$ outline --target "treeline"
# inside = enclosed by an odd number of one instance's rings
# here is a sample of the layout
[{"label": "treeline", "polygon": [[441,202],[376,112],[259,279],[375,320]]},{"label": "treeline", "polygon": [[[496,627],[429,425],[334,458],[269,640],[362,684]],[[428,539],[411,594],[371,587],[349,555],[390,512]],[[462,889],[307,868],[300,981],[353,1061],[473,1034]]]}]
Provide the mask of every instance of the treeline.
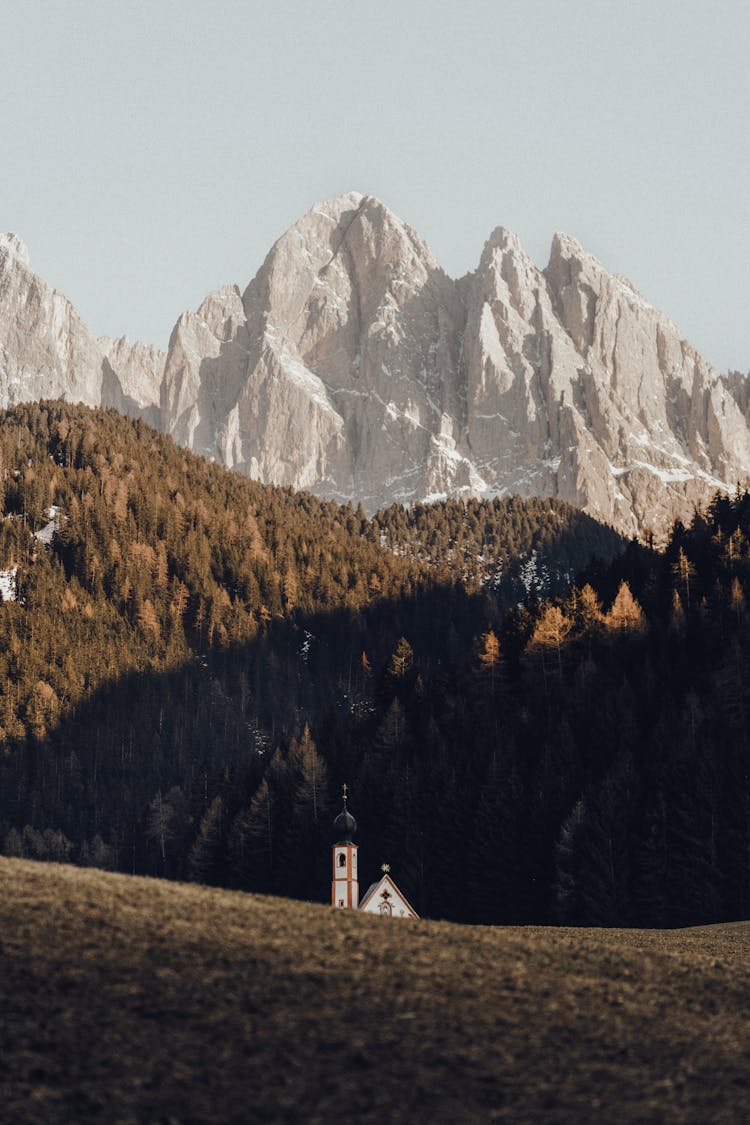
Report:
[{"label": "treeline", "polygon": [[[363,882],[385,861],[422,914],[468,921],[675,925],[750,916],[750,667],[750,497],[720,498],[687,529],[678,525],[661,555],[631,543],[616,559],[592,537],[605,561],[594,564],[560,598],[540,600],[531,589],[522,601],[483,574],[459,575],[466,557],[516,558],[497,528],[515,517],[521,553],[565,538],[564,510],[540,503],[540,524],[551,529],[535,541],[530,503],[468,504],[464,531],[460,505],[442,504],[433,535],[431,510],[380,513],[371,523],[361,511],[258,485],[208,465],[147,428],[110,413],[46,403],[10,411],[0,431],[6,519],[2,522],[2,569],[17,567],[19,600],[0,606],[3,669],[0,837],[6,851],[326,900],[329,892],[330,824],[345,780],[359,821]],[[50,549],[33,538],[54,502],[62,511]]]}]

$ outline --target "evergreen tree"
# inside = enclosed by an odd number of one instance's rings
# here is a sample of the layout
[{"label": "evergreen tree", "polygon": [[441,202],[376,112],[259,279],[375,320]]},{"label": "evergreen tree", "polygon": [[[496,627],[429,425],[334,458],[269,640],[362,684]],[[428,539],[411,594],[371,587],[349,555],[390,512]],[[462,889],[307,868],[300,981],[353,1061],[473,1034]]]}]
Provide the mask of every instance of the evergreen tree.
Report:
[{"label": "evergreen tree", "polygon": [[628,583],[622,580],[612,605],[604,619],[607,629],[614,631],[625,631],[640,632],[645,628],[646,620],[640,605],[633,596]]},{"label": "evergreen tree", "polygon": [[174,837],[173,823],[175,815],[175,811],[169,803],[162,798],[160,790],[150,803],[146,827],[146,837],[157,844],[161,858],[162,873],[166,865],[166,843]]},{"label": "evergreen tree", "polygon": [[274,887],[274,832],[272,799],[268,781],[263,778],[248,807],[239,811],[233,821],[228,844],[229,863],[236,885],[243,889],[269,893]]},{"label": "evergreen tree", "polygon": [[632,762],[626,760],[619,762],[614,771],[607,775],[599,785],[577,801],[570,815],[563,823],[556,849],[556,879],[555,883],[558,917],[562,923],[607,926],[627,925],[632,919],[631,870],[632,812],[634,803]]},{"label": "evergreen tree", "polygon": [[223,865],[224,805],[221,797],[217,795],[211,802],[201,819],[198,833],[190,850],[188,861],[188,868],[192,879],[197,882],[206,883],[216,883],[221,881],[223,874]]}]

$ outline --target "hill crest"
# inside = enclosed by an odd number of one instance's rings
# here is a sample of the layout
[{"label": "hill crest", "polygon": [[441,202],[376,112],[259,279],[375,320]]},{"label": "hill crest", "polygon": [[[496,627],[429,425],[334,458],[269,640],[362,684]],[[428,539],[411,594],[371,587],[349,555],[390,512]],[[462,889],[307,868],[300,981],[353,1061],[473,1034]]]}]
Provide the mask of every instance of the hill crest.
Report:
[{"label": "hill crest", "polygon": [[344,1116],[361,1120],[488,1120],[581,1122],[600,1120],[602,1110],[622,1121],[737,1122],[750,1110],[745,1079],[748,1061],[744,1016],[750,1002],[746,927],[670,932],[468,928],[439,923],[394,921],[218,890],[0,858],[0,942],[3,959],[0,995],[7,1041],[0,1084],[6,1121],[28,1121],[29,1104],[44,1121],[94,1121],[115,1114],[140,1119],[243,1120],[249,1113],[265,1120],[340,1120]]}]

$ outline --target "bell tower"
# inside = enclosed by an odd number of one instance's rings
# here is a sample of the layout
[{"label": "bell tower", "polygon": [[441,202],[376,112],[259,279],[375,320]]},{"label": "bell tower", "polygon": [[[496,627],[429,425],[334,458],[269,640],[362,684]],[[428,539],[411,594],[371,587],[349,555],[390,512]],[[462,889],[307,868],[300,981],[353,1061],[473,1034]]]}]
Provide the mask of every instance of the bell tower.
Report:
[{"label": "bell tower", "polygon": [[351,838],[357,829],[357,822],[347,808],[347,786],[343,785],[343,809],[332,823],[337,837],[332,849],[333,867],[332,892],[332,907],[337,908],[357,909],[359,904],[359,894],[357,860],[358,847]]}]

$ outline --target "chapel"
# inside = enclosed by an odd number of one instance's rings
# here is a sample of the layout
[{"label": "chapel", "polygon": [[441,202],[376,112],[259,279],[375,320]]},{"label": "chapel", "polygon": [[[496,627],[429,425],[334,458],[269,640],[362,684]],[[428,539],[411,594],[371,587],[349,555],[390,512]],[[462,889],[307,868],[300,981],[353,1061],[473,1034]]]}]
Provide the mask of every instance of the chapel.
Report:
[{"label": "chapel", "polygon": [[401,917],[418,918],[419,916],[391,878],[389,866],[384,863],[381,869],[383,873],[381,878],[370,886],[360,902],[359,895],[358,868],[358,845],[353,842],[353,837],[357,830],[357,822],[347,807],[347,785],[343,786],[343,808],[333,823],[336,839],[333,849],[332,907],[339,909],[353,909],[386,917]]}]

